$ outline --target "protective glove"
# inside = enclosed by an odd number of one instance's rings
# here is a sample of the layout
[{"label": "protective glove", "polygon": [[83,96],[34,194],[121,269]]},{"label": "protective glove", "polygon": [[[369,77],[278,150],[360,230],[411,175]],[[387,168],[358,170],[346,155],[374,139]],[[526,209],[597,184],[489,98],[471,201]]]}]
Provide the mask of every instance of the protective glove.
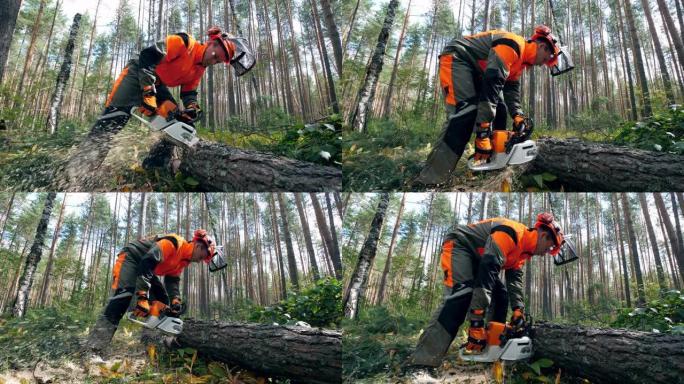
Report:
[{"label": "protective glove", "polygon": [[179,120],[190,123],[195,121],[201,117],[202,111],[198,104],[194,102],[192,102],[182,111]]},{"label": "protective glove", "polygon": [[170,311],[173,316],[178,316],[182,310],[182,303],[180,298],[178,297],[174,297],[171,301]]},{"label": "protective glove", "polygon": [[149,316],[150,312],[150,306],[148,297],[147,292],[143,291],[136,292],[137,296],[137,304],[132,314],[136,317],[145,317]]},{"label": "protective glove", "polygon": [[515,132],[516,136],[520,138],[520,140],[524,140],[528,139],[531,135],[533,127],[533,120],[521,114],[518,114],[513,119],[513,131]]},{"label": "protective glove", "polygon": [[147,116],[152,116],[156,114],[157,107],[156,94],[156,89],[153,83],[144,87],[143,90],[143,98],[142,105],[140,109],[141,113]]},{"label": "protective glove", "polygon": [[473,309],[471,312],[471,316],[470,327],[468,331],[468,337],[465,352],[471,354],[480,354],[487,344],[487,335],[484,326],[484,309]]},{"label": "protective glove", "polygon": [[513,129],[515,132],[519,132],[524,128],[525,120],[526,120],[524,115],[518,114],[513,117]]},{"label": "protective glove", "polygon": [[513,313],[510,320],[510,324],[513,334],[519,334],[523,332],[525,327],[525,319],[524,315],[523,308],[519,307],[513,307]]},{"label": "protective glove", "polygon": [[482,123],[478,123],[476,127],[475,152],[475,156],[474,159],[477,161],[481,161],[488,160],[491,155],[493,151],[490,139],[491,133],[490,126],[490,122],[484,122]]}]

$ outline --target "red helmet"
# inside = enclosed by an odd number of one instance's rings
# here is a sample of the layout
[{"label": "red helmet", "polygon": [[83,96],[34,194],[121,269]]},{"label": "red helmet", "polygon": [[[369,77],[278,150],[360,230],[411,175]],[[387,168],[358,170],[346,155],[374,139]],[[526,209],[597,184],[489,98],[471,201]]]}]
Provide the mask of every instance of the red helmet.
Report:
[{"label": "red helmet", "polygon": [[208,30],[207,34],[209,38],[209,41],[215,40],[219,42],[223,49],[226,54],[226,58],[225,63],[229,64],[235,54],[235,47],[234,43],[230,39],[231,35],[222,31],[220,27],[214,26]]},{"label": "red helmet", "polygon": [[551,33],[551,29],[544,25],[538,25],[535,29],[534,33],[529,40],[535,41],[541,39],[547,42],[550,46],[552,50],[552,55],[550,59],[546,63],[546,65],[551,67],[557,64],[558,60],[558,56],[560,53],[560,44],[556,36]]},{"label": "red helmet", "polygon": [[553,256],[557,255],[560,251],[561,247],[565,241],[564,236],[560,227],[558,223],[554,218],[552,214],[547,212],[544,212],[537,215],[537,221],[534,226],[538,229],[543,227],[549,229],[553,234],[554,246],[549,253]]},{"label": "red helmet", "polygon": [[202,229],[197,229],[194,233],[192,242],[201,242],[205,244],[208,250],[207,256],[204,260],[207,264],[214,255],[216,251],[216,243],[214,239],[208,234],[206,230]]}]

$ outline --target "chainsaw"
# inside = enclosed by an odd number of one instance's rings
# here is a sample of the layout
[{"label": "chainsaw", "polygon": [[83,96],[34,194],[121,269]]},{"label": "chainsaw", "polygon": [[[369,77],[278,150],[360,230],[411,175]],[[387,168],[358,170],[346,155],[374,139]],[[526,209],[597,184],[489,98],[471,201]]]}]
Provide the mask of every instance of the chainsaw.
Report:
[{"label": "chainsaw", "polygon": [[531,120],[527,119],[524,124],[517,132],[502,130],[494,130],[492,136],[493,148],[493,152],[490,158],[484,161],[476,161],[472,155],[467,162],[468,168],[473,171],[488,171],[500,169],[510,165],[518,165],[527,163],[535,159],[538,151],[535,141],[529,139],[532,133],[533,127]]},{"label": "chainsaw", "polygon": [[167,117],[164,117],[158,114],[148,118],[144,117],[137,111],[139,107],[134,107],[130,110],[132,115],[146,125],[153,131],[161,131],[164,135],[164,137],[174,144],[180,146],[191,148],[199,142],[199,139],[196,134],[196,129],[189,124],[178,120],[176,114],[169,113]]},{"label": "chainsaw", "polygon": [[159,301],[153,301],[150,307],[150,313],[145,322],[143,321],[133,315],[133,312],[128,312],[127,319],[132,322],[141,325],[146,328],[156,330],[166,335],[173,336],[179,335],[183,329],[183,321],[178,317],[185,312],[186,308],[185,304],[181,304],[181,311],[176,312],[172,312],[170,307]]},{"label": "chainsaw", "polygon": [[459,356],[462,360],[485,363],[492,363],[500,360],[509,361],[518,361],[530,359],[533,353],[532,344],[529,334],[531,327],[531,323],[526,324],[524,329],[516,332],[508,324],[490,321],[487,328],[487,346],[483,349],[482,353],[472,354],[467,352],[465,348],[465,343],[459,350]]}]

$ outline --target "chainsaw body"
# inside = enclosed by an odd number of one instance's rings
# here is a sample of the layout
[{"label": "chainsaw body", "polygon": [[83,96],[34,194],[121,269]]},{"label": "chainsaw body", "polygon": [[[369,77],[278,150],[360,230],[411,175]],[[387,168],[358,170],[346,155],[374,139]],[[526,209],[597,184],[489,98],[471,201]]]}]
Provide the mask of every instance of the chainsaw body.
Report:
[{"label": "chainsaw body", "polygon": [[176,120],[171,114],[166,118],[158,114],[151,117],[147,118],[138,113],[137,107],[133,107],[130,114],[145,124],[153,131],[161,131],[166,139],[170,141],[176,145],[191,148],[199,142],[199,139],[196,135],[196,129],[189,124]]},{"label": "chainsaw body", "polygon": [[517,361],[526,360],[532,357],[533,352],[532,345],[532,340],[528,337],[530,326],[529,324],[520,334],[514,334],[510,327],[503,323],[489,321],[487,329],[487,346],[483,349],[482,353],[468,353],[464,347],[460,348],[459,352],[459,356],[462,360],[467,361],[490,363],[500,360],[509,361]]},{"label": "chainsaw body", "polygon": [[[183,321],[179,318],[170,314],[170,308],[166,305],[158,301],[153,301],[150,307],[150,315],[143,321],[133,315],[133,311],[128,313],[127,319],[132,322],[141,325],[146,328],[159,331],[166,335],[175,336],[181,334],[183,327]],[[185,312],[185,306],[184,306],[180,313]]]},{"label": "chainsaw body", "polygon": [[473,156],[467,162],[468,168],[473,171],[488,171],[500,169],[510,165],[518,165],[530,162],[536,158],[538,150],[535,141],[529,139],[532,131],[528,131],[523,134],[518,134],[510,131],[502,130],[495,130],[492,134],[492,146],[493,152],[489,159],[485,161],[475,161]]}]

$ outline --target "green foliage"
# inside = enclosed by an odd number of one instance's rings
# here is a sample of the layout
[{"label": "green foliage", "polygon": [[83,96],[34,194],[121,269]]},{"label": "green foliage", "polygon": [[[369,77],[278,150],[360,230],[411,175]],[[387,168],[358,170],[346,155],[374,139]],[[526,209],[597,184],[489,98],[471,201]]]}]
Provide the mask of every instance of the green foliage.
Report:
[{"label": "green foliage", "polygon": [[417,336],[418,331],[422,325],[423,321],[400,314],[392,313],[383,307],[375,307],[360,311],[358,320],[343,325],[345,332],[343,336],[343,375],[347,381],[352,382],[356,379],[375,375],[385,372],[395,372],[410,354],[415,342],[413,336]]},{"label": "green foliage", "polygon": [[684,154],[684,110],[681,106],[675,105],[668,110],[661,112],[656,112],[650,117],[636,123],[630,122],[623,124],[615,136],[615,142],[618,144],[629,145],[643,149]]},{"label": "green foliage", "polygon": [[430,150],[429,144],[436,140],[438,133],[438,129],[429,119],[425,119],[408,116],[404,119],[388,120],[370,120],[367,127],[367,132],[362,133],[354,132],[346,132],[343,147],[344,162],[343,167],[343,185],[345,189],[351,191],[388,190],[401,188],[405,182],[418,173]]},{"label": "green foliage", "polygon": [[303,321],[313,326],[322,327],[338,324],[342,315],[341,295],[342,287],[341,281],[328,277],[317,281],[312,287],[299,292],[289,292],[287,298],[272,306],[266,307],[255,307],[249,320],[268,323],[275,322],[281,324],[292,325],[299,321]]},{"label": "green foliage", "polygon": [[684,293],[678,290],[672,290],[664,293],[662,297],[649,302],[647,306],[638,308],[621,310],[617,318],[611,325],[613,327],[622,327],[644,331],[653,331],[680,334],[684,335]]},{"label": "green foliage", "polygon": [[46,361],[53,361],[65,358],[77,352],[80,347],[79,338],[84,330],[94,322],[94,314],[89,311],[84,311],[75,306],[64,304],[57,307],[42,309],[32,309],[27,312],[24,318],[0,318],[0,372],[13,367],[31,367],[39,359]]}]

